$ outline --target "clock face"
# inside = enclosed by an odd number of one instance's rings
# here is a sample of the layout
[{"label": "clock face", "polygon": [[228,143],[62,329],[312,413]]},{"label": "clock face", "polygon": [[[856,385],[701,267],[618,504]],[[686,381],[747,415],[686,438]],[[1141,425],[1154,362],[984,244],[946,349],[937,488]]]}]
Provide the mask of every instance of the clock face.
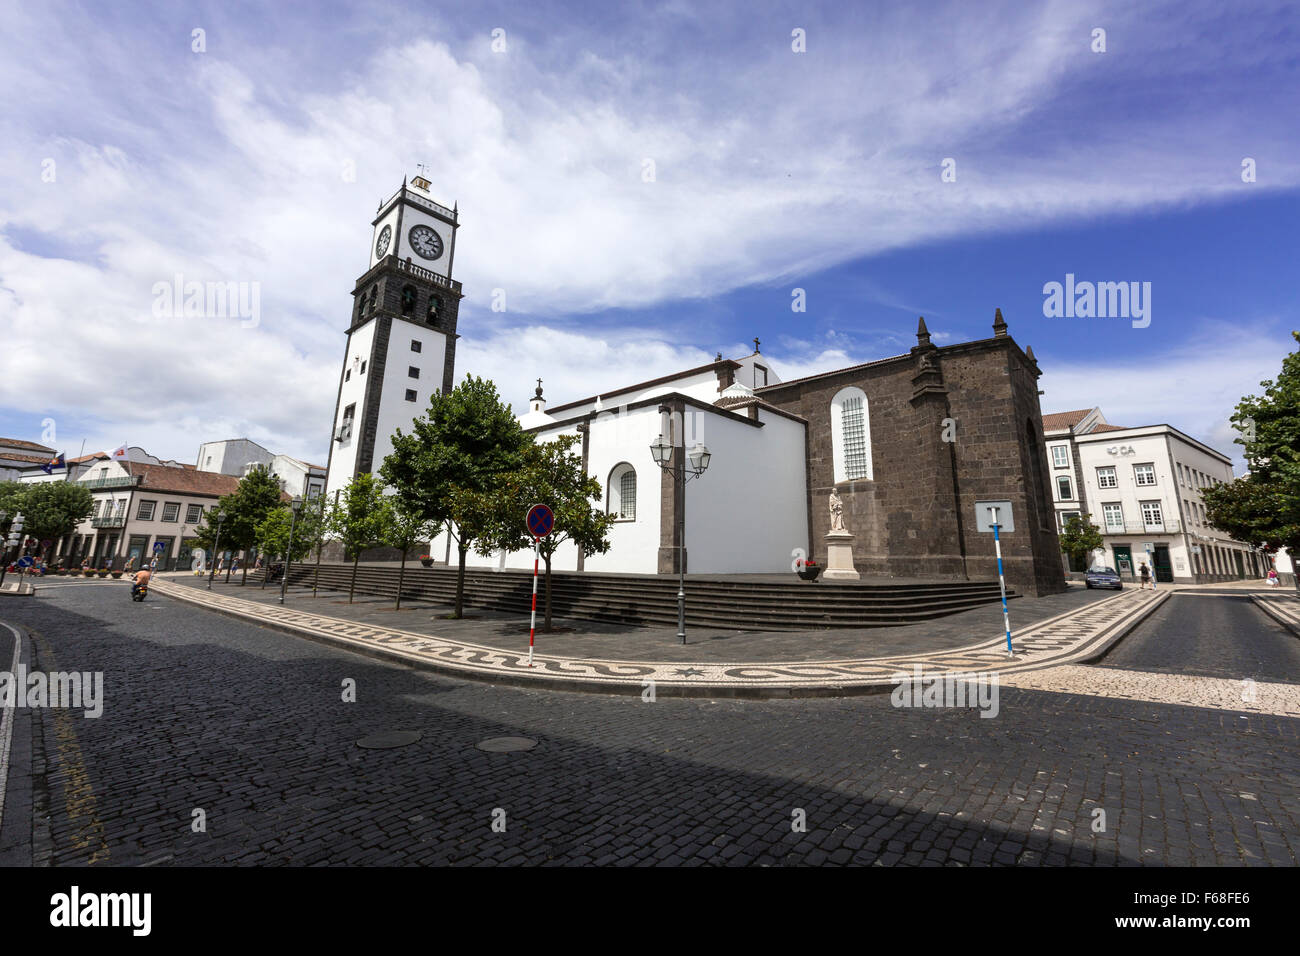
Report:
[{"label": "clock face", "polygon": [[385,225],[378,238],[375,249],[376,257],[380,259],[384,257],[389,247],[392,235],[391,226]]},{"label": "clock face", "polygon": [[427,225],[418,225],[413,227],[408,234],[408,241],[415,252],[423,258],[430,260],[437,260],[443,254],[443,242],[437,232]]}]

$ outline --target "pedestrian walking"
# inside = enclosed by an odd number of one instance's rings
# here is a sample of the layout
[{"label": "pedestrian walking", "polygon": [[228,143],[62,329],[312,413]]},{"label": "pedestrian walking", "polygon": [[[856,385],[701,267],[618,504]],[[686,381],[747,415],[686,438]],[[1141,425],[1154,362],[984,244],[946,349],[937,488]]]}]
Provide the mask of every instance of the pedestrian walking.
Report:
[{"label": "pedestrian walking", "polygon": [[1140,578],[1140,589],[1146,589],[1151,582],[1150,579],[1150,571],[1148,567],[1145,563],[1141,563],[1139,572]]}]

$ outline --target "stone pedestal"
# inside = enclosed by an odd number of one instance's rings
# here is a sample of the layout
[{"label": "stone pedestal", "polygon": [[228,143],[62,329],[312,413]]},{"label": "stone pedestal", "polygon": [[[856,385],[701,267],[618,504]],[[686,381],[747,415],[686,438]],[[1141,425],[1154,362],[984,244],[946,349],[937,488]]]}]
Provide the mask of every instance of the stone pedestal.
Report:
[{"label": "stone pedestal", "polygon": [[823,574],[823,578],[831,580],[860,580],[860,574],[855,570],[852,551],[853,533],[846,531],[831,531],[824,536],[829,549],[826,569]]}]

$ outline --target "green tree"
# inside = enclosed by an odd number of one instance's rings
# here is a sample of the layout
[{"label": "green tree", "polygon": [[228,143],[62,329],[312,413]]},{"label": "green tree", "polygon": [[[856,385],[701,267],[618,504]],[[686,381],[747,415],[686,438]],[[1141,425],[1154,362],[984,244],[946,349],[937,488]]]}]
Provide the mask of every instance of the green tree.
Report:
[{"label": "green tree", "polygon": [[[1249,473],[1244,477],[1202,491],[1208,522],[1234,539],[1273,551],[1284,546],[1293,557],[1300,553],[1300,350],[1285,356],[1278,378],[1261,382],[1263,394],[1243,397],[1230,419],[1240,434],[1235,441],[1243,446]],[[1300,332],[1292,332],[1293,339],[1300,343]],[[1295,585],[1300,590],[1300,574]]]},{"label": "green tree", "polygon": [[552,630],[552,601],[551,574],[553,557],[562,544],[572,542],[586,558],[609,550],[608,532],[615,518],[601,508],[602,490],[599,481],[587,475],[581,456],[571,451],[581,440],[576,436],[562,436],[554,441],[532,445],[525,449],[521,467],[505,475],[494,489],[481,496],[480,509],[489,517],[475,549],[485,555],[501,550],[514,551],[533,547],[534,540],[526,526],[526,514],[533,504],[547,504],[556,517],[553,532],[536,544],[545,568],[544,632]]},{"label": "green tree", "polygon": [[435,394],[424,416],[415,420],[410,435],[397,430],[393,438],[393,450],[381,466],[381,475],[413,512],[431,524],[445,526],[457,542],[458,562],[455,617],[462,616],[466,553],[488,522],[479,497],[494,489],[501,476],[520,467],[522,451],[533,439],[521,429],[509,405],[503,404],[492,381],[469,376],[448,394]]},{"label": "green tree", "polygon": [[[318,513],[313,504],[304,504],[295,518],[289,506],[282,506],[272,510],[258,526],[257,537],[268,554],[283,557],[288,555],[292,561],[300,561],[309,554],[313,546],[315,530],[312,526],[319,523]],[[291,531],[293,554],[289,554]]]},{"label": "green tree", "polygon": [[383,502],[383,509],[380,518],[382,543],[400,549],[401,553],[397,591],[394,610],[400,609],[407,552],[412,545],[419,541],[426,541],[437,534],[437,526],[425,519],[409,506],[407,502],[397,495],[385,495]]},{"label": "green tree", "polygon": [[338,504],[329,514],[330,533],[342,541],[345,559],[351,556],[353,565],[348,602],[353,604],[357,569],[362,551],[384,544],[384,484],[371,473],[360,473],[354,477],[342,491]]},{"label": "green tree", "polygon": [[[253,469],[241,479],[234,492],[218,501],[226,516],[222,532],[222,540],[229,543],[233,550],[242,550],[245,555],[241,584],[246,584],[248,569],[247,555],[258,542],[258,528],[271,512],[282,506],[283,496],[279,481],[267,468],[259,467]],[[226,580],[229,581],[230,573],[228,568]]]},{"label": "green tree", "polygon": [[1081,516],[1071,516],[1065,520],[1064,530],[1059,538],[1061,550],[1072,559],[1072,565],[1080,566],[1085,571],[1088,566],[1087,561],[1092,552],[1103,547],[1104,543],[1099,528]]},{"label": "green tree", "polygon": [[25,484],[21,492],[14,500],[24,517],[23,534],[39,541],[56,539],[72,531],[79,522],[90,515],[93,507],[93,495],[88,489],[76,482],[52,481]]},{"label": "green tree", "polygon": [[[211,508],[204,513],[201,523],[195,527],[193,533],[196,545],[203,550],[209,568],[214,567],[217,556],[215,550],[219,544],[224,547],[228,541],[225,531],[225,526],[221,519],[225,513],[223,508],[231,496],[224,496]],[[219,523],[221,534],[219,543],[217,540]]]}]

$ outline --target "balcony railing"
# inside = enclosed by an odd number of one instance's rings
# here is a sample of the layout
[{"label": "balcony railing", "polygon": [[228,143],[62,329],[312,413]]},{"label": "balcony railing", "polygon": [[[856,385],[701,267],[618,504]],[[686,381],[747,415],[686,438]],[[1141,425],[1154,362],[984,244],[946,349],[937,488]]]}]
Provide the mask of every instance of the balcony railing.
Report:
[{"label": "balcony railing", "polygon": [[398,259],[393,255],[387,258],[393,258],[398,271],[403,271],[459,293],[462,287],[460,283],[413,263]]},{"label": "balcony railing", "polygon": [[1125,521],[1122,526],[1118,523],[1107,523],[1102,526],[1103,534],[1127,534],[1131,535],[1150,534],[1176,534],[1182,531],[1180,519],[1165,518],[1162,522]]},{"label": "balcony railing", "polygon": [[120,476],[92,479],[86,479],[78,482],[90,490],[111,488],[130,487],[139,483],[141,476]]},{"label": "balcony railing", "polygon": [[118,515],[95,517],[91,519],[91,524],[93,528],[108,528],[108,529],[124,527],[126,520],[126,516],[124,515]]}]

